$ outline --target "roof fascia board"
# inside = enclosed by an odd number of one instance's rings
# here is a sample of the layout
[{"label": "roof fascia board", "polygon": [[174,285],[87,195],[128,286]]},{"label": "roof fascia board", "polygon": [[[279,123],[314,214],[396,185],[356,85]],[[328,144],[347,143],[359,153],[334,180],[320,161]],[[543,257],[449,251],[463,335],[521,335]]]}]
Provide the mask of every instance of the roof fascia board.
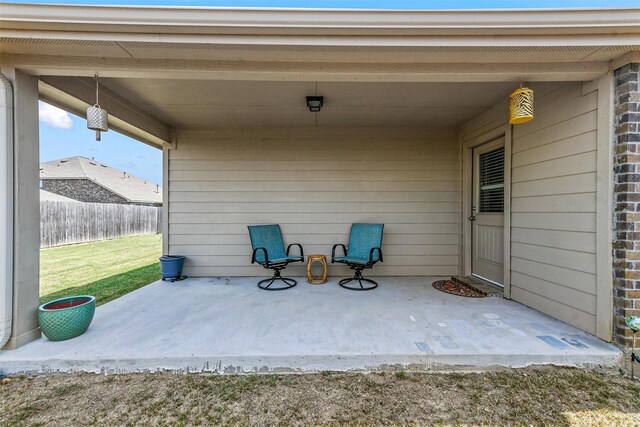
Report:
[{"label": "roof fascia board", "polygon": [[181,28],[202,33],[222,31],[235,28],[249,33],[267,30],[282,30],[293,29],[300,33],[320,28],[325,32],[330,29],[351,31],[368,30],[382,31],[415,30],[434,32],[441,30],[470,31],[486,30],[493,35],[506,30],[516,30],[523,33],[534,33],[542,29],[557,30],[571,29],[573,33],[608,31],[612,30],[637,32],[640,15],[640,8],[598,9],[450,10],[390,10],[225,8],[71,5],[16,4],[0,3],[3,12],[0,18],[0,27],[7,28],[40,29],[62,29],[71,30],[73,26],[82,26],[95,29],[102,27],[134,32],[143,32],[150,28],[166,28],[171,33]]},{"label": "roof fascia board", "polygon": [[259,36],[219,34],[207,35],[181,34],[117,33],[70,31],[49,31],[14,29],[0,29],[0,37],[13,39],[38,40],[128,42],[140,42],[159,46],[173,43],[201,45],[260,46],[286,46],[385,47],[419,47],[430,46],[453,47],[516,47],[559,46],[625,46],[636,47],[640,45],[640,30],[635,34],[591,34],[587,35],[561,34],[551,36],[529,35],[504,35],[499,37],[487,35],[461,36],[434,36],[428,37],[408,35],[391,37],[377,36],[331,36],[321,35],[310,37],[275,35],[263,35]]}]

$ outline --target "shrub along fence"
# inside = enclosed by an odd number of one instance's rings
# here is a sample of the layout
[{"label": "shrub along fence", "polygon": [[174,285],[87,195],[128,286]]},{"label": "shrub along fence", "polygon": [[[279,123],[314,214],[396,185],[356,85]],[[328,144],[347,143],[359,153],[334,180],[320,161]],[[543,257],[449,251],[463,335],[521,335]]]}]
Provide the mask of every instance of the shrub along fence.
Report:
[{"label": "shrub along fence", "polygon": [[161,220],[163,208],[147,206],[57,201],[40,201],[40,208],[41,219],[40,224],[41,247],[50,247],[109,239],[128,236],[160,233],[162,228]]}]

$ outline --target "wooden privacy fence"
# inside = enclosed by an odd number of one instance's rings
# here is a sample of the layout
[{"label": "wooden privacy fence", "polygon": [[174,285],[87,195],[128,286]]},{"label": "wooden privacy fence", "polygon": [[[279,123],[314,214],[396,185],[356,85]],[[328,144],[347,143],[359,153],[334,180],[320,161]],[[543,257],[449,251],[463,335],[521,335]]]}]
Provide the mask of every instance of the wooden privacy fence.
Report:
[{"label": "wooden privacy fence", "polygon": [[109,239],[126,236],[161,233],[161,226],[162,209],[158,207],[130,205],[56,201],[40,201],[40,208],[41,220],[40,224],[41,247],[50,247]]}]

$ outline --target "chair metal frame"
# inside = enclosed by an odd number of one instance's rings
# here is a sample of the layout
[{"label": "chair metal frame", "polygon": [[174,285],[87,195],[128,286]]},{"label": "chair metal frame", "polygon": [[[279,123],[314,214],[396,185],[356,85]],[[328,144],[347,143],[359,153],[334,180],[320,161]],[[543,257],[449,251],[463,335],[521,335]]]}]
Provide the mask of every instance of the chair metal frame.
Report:
[{"label": "chair metal frame", "polygon": [[[292,246],[297,246],[300,252],[300,256],[290,256],[295,259],[280,260],[276,262],[270,262],[269,257],[268,250],[264,247],[257,247],[253,249],[252,255],[251,264],[257,263],[266,269],[270,269],[274,271],[274,273],[272,277],[259,281],[257,285],[260,289],[271,291],[275,291],[289,289],[296,286],[297,282],[295,279],[281,276],[281,271],[285,269],[289,263],[296,262],[304,262],[304,254],[302,246],[297,243],[293,244],[289,244],[286,248],[285,255],[289,257],[289,253]],[[257,260],[257,255],[260,250],[264,253],[264,261]],[[284,282],[284,286],[270,287],[278,281]],[[280,231],[280,235],[282,238],[282,233],[278,224],[267,224],[277,226]],[[255,226],[249,226],[248,228],[251,236],[251,227],[257,227]]]},{"label": "chair metal frame", "polygon": [[[363,277],[362,270],[371,268],[378,262],[384,262],[383,255],[381,247],[374,247],[370,249],[368,262],[364,263],[355,262],[347,260],[335,260],[336,256],[335,252],[337,247],[342,247],[345,258],[348,256],[348,246],[341,244],[335,244],[332,249],[331,263],[341,263],[346,264],[349,268],[355,272],[353,278],[346,278],[339,281],[339,285],[344,288],[355,291],[363,291],[372,290],[378,287],[378,283],[371,279]],[[349,283],[353,282],[358,281],[359,286],[349,285]],[[377,250],[378,254],[378,260],[374,259],[374,255]],[[381,224],[383,233],[384,228],[384,224]],[[351,231],[350,233],[350,241],[351,239]]]}]

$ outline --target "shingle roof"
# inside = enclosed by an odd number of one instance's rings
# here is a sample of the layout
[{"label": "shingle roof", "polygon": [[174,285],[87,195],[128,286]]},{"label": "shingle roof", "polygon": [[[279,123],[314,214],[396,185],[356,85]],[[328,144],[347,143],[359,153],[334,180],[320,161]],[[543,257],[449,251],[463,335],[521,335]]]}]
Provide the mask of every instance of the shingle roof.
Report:
[{"label": "shingle roof", "polygon": [[131,203],[162,203],[162,188],[153,183],[144,180],[117,169],[85,157],[77,156],[43,163],[40,168],[40,179],[89,179],[126,199]]},{"label": "shingle roof", "polygon": [[40,201],[56,201],[73,202],[77,202],[79,201],[64,196],[47,191],[41,189],[40,192]]}]

